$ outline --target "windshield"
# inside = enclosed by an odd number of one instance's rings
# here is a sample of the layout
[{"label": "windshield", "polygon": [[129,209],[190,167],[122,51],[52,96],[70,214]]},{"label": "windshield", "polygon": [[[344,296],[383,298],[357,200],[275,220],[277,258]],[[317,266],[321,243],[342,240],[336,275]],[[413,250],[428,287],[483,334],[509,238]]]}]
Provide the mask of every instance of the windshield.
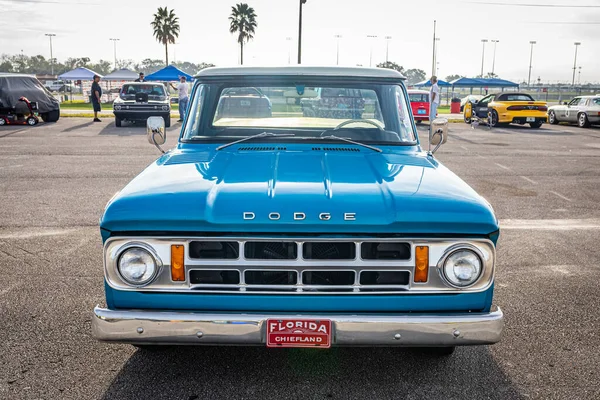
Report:
[{"label": "windshield", "polygon": [[357,84],[321,85],[295,82],[285,85],[236,86],[223,84],[200,84],[195,90],[189,110],[189,116],[183,136],[183,140],[225,142],[265,132],[290,134],[285,140],[319,139],[324,136],[333,135],[367,143],[413,143],[416,139],[403,87],[391,84]]},{"label": "windshield", "polygon": [[143,93],[148,95],[148,98],[157,100],[162,98],[163,99],[166,97],[164,85],[160,84],[145,84],[141,85],[127,84],[122,87],[120,94],[120,97],[125,100],[135,100],[137,94]]}]

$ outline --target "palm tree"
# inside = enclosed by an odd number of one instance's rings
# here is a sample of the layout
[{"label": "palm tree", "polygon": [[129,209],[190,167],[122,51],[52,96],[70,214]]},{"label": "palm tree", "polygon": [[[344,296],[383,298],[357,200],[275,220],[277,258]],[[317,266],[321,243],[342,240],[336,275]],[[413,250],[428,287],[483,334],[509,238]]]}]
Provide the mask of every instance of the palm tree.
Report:
[{"label": "palm tree", "polygon": [[166,65],[169,66],[168,55],[168,43],[174,44],[179,35],[180,27],[178,18],[175,14],[173,8],[169,11],[166,6],[163,8],[159,7],[156,14],[154,14],[154,20],[151,24],[154,30],[154,35],[157,41],[165,45],[165,53]]},{"label": "palm tree", "polygon": [[254,37],[255,30],[257,26],[256,18],[257,16],[253,8],[248,6],[246,3],[240,3],[233,7],[232,8],[232,12],[229,18],[230,22],[230,33],[234,34],[237,33],[238,37],[237,41],[240,45],[240,62],[243,66],[243,47],[245,42],[247,42]]}]

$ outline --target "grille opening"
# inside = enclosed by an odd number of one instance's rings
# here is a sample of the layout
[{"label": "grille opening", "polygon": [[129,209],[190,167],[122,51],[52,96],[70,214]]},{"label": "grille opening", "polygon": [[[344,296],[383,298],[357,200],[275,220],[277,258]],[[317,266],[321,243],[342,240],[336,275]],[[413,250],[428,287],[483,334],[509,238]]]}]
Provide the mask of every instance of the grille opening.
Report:
[{"label": "grille opening", "polygon": [[303,255],[304,259],[327,260],[356,259],[356,246],[354,242],[308,242],[303,244]]},{"label": "grille opening", "polygon": [[191,270],[190,273],[190,284],[226,284],[236,285],[240,283],[240,276],[239,271],[235,270]]},{"label": "grille opening", "polygon": [[411,247],[409,243],[391,242],[365,242],[361,244],[361,254],[363,259],[372,260],[409,260],[411,257]]},{"label": "grille opening", "polygon": [[355,271],[304,271],[302,276],[302,280],[303,284],[308,285],[330,285],[334,286],[339,285],[353,285],[355,280]]},{"label": "grille opening", "polygon": [[245,272],[245,283],[251,285],[295,285],[297,282],[297,271],[255,271],[251,270]]},{"label": "grille opening", "polygon": [[247,242],[244,247],[244,254],[247,259],[261,259],[265,260],[270,259],[297,259],[297,244],[294,242]]},{"label": "grille opening", "polygon": [[410,273],[407,271],[363,271],[360,275],[360,285],[408,285],[410,278]]},{"label": "grille opening", "polygon": [[195,259],[235,259],[239,258],[239,243],[231,241],[192,241],[189,245],[189,257]]}]

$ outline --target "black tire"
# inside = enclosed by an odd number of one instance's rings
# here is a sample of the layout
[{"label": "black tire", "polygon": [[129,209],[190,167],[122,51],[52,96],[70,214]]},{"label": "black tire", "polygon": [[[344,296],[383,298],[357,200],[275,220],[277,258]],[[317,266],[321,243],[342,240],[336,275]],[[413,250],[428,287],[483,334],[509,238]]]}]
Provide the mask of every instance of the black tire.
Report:
[{"label": "black tire", "polygon": [[42,120],[47,123],[53,123],[58,121],[60,117],[60,110],[55,110],[45,113],[41,114]]},{"label": "black tire", "polygon": [[33,126],[37,125],[38,121],[38,119],[34,117],[28,117],[26,121],[29,126]]},{"label": "black tire", "polygon": [[171,120],[170,116],[168,117],[163,117],[165,122],[165,127],[168,128],[171,126]]},{"label": "black tire", "polygon": [[557,124],[559,123],[558,119],[557,119],[554,111],[550,111],[548,114],[548,122],[553,125]]},{"label": "black tire", "polygon": [[578,116],[578,126],[582,128],[587,128],[591,125],[585,113],[580,113]]},{"label": "black tire", "polygon": [[6,120],[2,117],[0,117],[0,126],[2,126],[6,125]]},{"label": "black tire", "polygon": [[115,117],[115,126],[117,127],[121,127],[122,125],[122,119],[118,117]]},{"label": "black tire", "polygon": [[496,110],[491,110],[488,115],[488,123],[490,127],[493,127],[498,126],[499,122],[498,124],[499,117],[498,114]]},{"label": "black tire", "polygon": [[540,128],[541,127],[543,123],[541,122],[534,122],[529,124],[531,128],[536,129]]}]

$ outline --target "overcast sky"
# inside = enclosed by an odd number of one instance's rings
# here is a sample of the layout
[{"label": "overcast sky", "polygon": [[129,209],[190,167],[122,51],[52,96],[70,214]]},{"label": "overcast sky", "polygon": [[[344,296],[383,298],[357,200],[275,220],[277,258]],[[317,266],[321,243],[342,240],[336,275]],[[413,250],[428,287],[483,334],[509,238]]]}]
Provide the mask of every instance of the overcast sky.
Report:
[{"label": "overcast sky", "polygon": [[[373,50],[373,65],[385,61],[386,43],[385,36],[393,36],[389,43],[389,59],[408,68],[420,68],[430,74],[432,70],[433,19],[437,20],[439,75],[460,74],[468,76],[478,75],[481,69],[482,49],[481,39],[499,40],[496,53],[495,72],[503,78],[521,81],[527,80],[530,47],[529,41],[534,40],[532,79],[567,82],[571,80],[576,40],[580,43],[577,65],[582,66],[581,81],[600,81],[600,0],[474,0],[470,1],[450,0],[308,0],[304,7],[303,64],[336,65],[336,35],[342,35],[340,42],[340,65],[368,65],[371,46]],[[228,16],[235,1],[199,0],[192,1],[173,0],[0,0],[0,53],[36,55],[41,54],[49,58],[49,42],[44,33],[54,33],[54,56],[61,60],[71,57],[113,60],[113,44],[108,38],[118,37],[117,58],[124,59],[164,58],[164,48],[153,38],[150,23],[158,5],[173,8],[180,19],[181,32],[177,45],[170,48],[170,59],[229,65],[238,63],[239,49],[234,36],[228,32]],[[247,0],[257,13],[258,26],[254,40],[246,46],[245,64],[260,65],[287,65],[289,53],[293,64],[296,58],[298,27],[298,0]],[[485,49],[484,73],[492,70],[493,44],[488,42]],[[377,39],[368,39],[366,35],[377,35]]]}]

